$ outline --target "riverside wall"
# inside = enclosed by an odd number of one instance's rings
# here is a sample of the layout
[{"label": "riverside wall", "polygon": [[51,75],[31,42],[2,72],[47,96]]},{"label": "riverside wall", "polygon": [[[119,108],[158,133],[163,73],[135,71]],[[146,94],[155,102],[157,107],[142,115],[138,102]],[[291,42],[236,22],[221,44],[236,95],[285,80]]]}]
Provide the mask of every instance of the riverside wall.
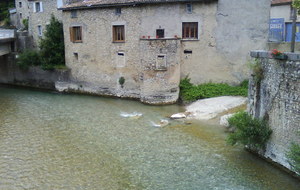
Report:
[{"label": "riverside wall", "polygon": [[263,79],[259,81],[254,80],[257,74],[253,73],[249,86],[249,101],[248,110],[250,114],[258,118],[263,118],[267,119],[273,132],[270,139],[267,144],[266,149],[259,154],[281,165],[290,170],[291,170],[291,166],[288,161],[286,154],[289,150],[290,146],[292,142],[300,144],[300,66],[300,54],[292,53],[286,53],[287,58],[283,60],[277,59],[273,59],[269,51],[251,51],[251,57],[256,59],[256,62],[260,64],[263,72]]},{"label": "riverside wall", "polygon": [[67,81],[69,77],[69,70],[49,70],[51,71],[44,70],[39,67],[30,67],[27,69],[21,69],[17,64],[16,66],[16,61],[15,54],[8,54],[10,55],[0,56],[0,84],[5,84],[23,86],[33,87],[46,89],[55,90],[55,83],[59,82],[60,81]]}]

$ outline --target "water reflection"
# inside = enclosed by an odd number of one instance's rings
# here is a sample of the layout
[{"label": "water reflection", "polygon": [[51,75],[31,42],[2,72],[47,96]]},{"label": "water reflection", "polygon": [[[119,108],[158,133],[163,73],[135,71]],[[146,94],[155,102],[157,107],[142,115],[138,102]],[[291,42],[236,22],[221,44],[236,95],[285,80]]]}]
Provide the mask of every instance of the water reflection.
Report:
[{"label": "water reflection", "polygon": [[[172,122],[164,128],[156,128],[151,125],[151,121],[156,122],[173,113],[182,111],[181,107],[175,105],[161,107],[144,105],[134,101],[84,96],[56,94],[16,89],[0,88],[0,189],[127,189],[242,189],[299,189],[299,182],[261,160],[237,147],[228,146],[224,143],[225,135],[221,128],[195,121],[191,125],[186,125],[181,122]],[[138,113],[143,115],[137,118],[121,117],[120,113]]]}]

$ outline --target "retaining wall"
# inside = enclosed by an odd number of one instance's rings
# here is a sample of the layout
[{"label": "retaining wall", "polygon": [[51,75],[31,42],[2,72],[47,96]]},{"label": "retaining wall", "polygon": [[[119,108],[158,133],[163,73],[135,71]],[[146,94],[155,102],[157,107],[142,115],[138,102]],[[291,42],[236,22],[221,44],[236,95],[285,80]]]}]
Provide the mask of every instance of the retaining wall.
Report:
[{"label": "retaining wall", "polygon": [[263,71],[263,79],[259,82],[254,82],[255,74],[252,75],[249,86],[249,103],[248,110],[252,115],[256,117],[268,119],[273,132],[264,152],[260,153],[265,157],[270,159],[291,170],[291,167],[286,156],[286,154],[292,142],[300,144],[300,64],[300,54],[290,53],[286,53],[287,59],[285,60],[273,59],[270,53],[266,51],[252,51],[251,56],[256,59],[261,64]]}]

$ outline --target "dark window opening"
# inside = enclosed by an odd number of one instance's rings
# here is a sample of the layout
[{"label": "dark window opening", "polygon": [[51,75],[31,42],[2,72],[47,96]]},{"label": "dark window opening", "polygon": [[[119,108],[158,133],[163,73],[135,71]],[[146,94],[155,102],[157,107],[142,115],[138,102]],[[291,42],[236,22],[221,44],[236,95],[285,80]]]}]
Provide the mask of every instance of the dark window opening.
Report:
[{"label": "dark window opening", "polygon": [[19,8],[22,8],[22,2],[19,2]]},{"label": "dark window opening", "polygon": [[77,11],[76,10],[72,10],[71,13],[71,18],[77,18]]},{"label": "dark window opening", "polygon": [[192,13],[192,4],[186,4],[186,9],[187,13]]},{"label": "dark window opening", "polygon": [[41,12],[40,2],[36,2],[35,4],[36,8],[36,12]]},{"label": "dark window opening", "polygon": [[115,10],[115,14],[118,15],[122,14],[121,13],[121,8],[116,8]]},{"label": "dark window opening", "polygon": [[192,54],[192,50],[184,50],[184,54]]},{"label": "dark window opening", "polygon": [[156,37],[159,38],[164,38],[164,29],[157,29],[156,32]]},{"label": "dark window opening", "polygon": [[185,39],[198,39],[198,22],[186,22],[182,23],[182,38]]}]

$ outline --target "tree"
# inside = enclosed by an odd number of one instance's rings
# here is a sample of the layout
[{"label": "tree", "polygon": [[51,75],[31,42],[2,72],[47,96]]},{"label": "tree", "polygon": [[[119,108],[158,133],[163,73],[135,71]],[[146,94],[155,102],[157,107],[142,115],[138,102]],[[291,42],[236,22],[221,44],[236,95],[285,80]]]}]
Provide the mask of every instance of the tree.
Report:
[{"label": "tree", "polygon": [[46,26],[46,31],[44,35],[45,37],[41,40],[40,45],[40,55],[42,60],[42,64],[43,68],[48,69],[46,68],[50,69],[54,68],[55,65],[65,65],[64,41],[63,26],[61,22],[60,22],[52,15],[50,20],[50,24]]}]

